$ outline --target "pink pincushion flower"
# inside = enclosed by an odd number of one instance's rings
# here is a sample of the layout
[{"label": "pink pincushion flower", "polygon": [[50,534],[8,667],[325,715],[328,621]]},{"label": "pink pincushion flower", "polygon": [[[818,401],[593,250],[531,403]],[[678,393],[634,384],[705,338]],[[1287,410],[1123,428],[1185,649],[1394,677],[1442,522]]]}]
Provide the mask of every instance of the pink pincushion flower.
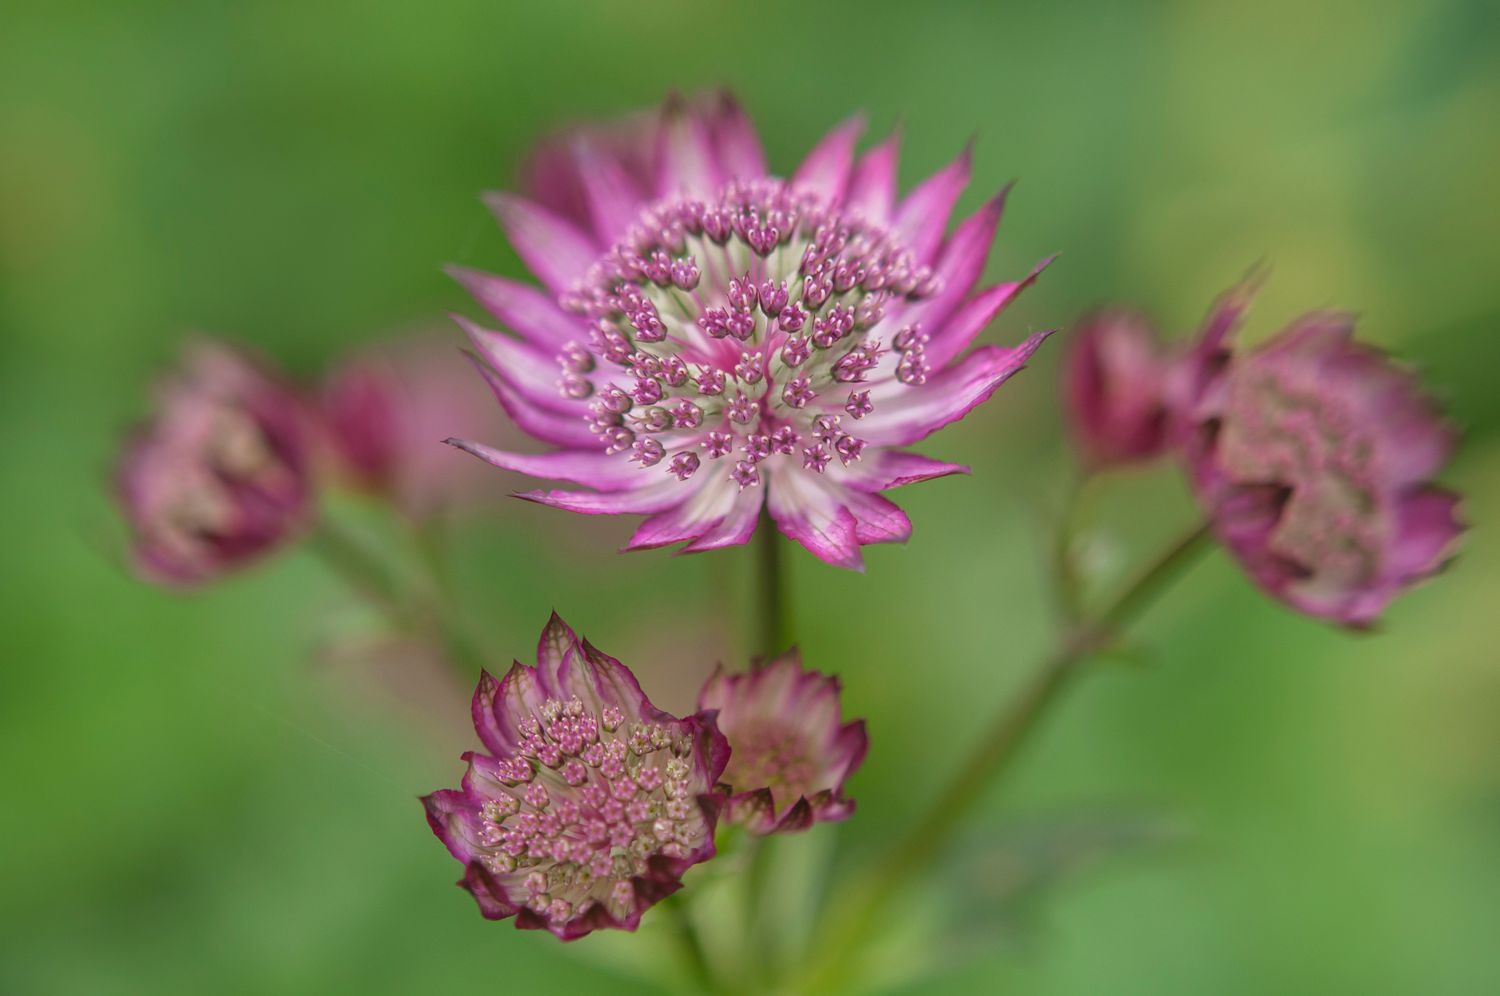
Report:
[{"label": "pink pincushion flower", "polygon": [[719,727],[730,743],[731,757],[723,776],[732,793],[724,807],[723,818],[759,834],[804,830],[816,822],[845,820],[854,810],[854,801],[843,796],[844,783],[864,760],[868,744],[864,720],[842,724],[838,679],[804,669],[795,650],[754,672],[731,674],[718,670],[705,685],[699,696],[699,709],[716,710]]},{"label": "pink pincushion flower", "polygon": [[949,213],[969,178],[968,153],[897,201],[895,138],[855,158],[858,121],[836,127],[787,180],[769,176],[756,132],[735,103],[723,97],[690,105],[671,100],[655,123],[635,122],[635,136],[575,132],[565,154],[551,144],[550,184],[535,201],[501,194],[489,199],[518,252],[547,290],[464,269],[454,274],[514,336],[459,318],[502,405],[522,429],[559,449],[539,456],[508,452],[460,439],[453,443],[500,468],[585,485],[590,491],[530,491],[521,498],[586,514],[646,514],[627,550],[683,543],[693,552],[744,543],[765,507],[781,531],[830,564],[858,569],[862,544],[905,541],[911,522],[880,491],[968,469],[902,450],[968,413],[1022,366],[1047,335],[1038,332],[1017,348],[982,346],[965,353],[976,334],[1038,275],[976,291],[1003,207],[1002,193],[945,236]]},{"label": "pink pincushion flower", "polygon": [[542,633],[535,668],[516,663],[501,681],[483,673],[471,707],[475,726],[487,753],[464,753],[469,766],[461,789],[437,791],[423,799],[431,828],[467,870],[458,884],[473,895],[486,919],[516,918],[518,928],[547,930],[567,941],[601,928],[635,929],[647,908],[678,889],[685,869],[715,855],[714,834],[720,797],[712,793],[730,752],[710,713],[679,720],[653,707],[627,667],[582,641],[555,613]]},{"label": "pink pincushion flower", "polygon": [[162,583],[186,585],[207,581],[245,564],[296,536],[309,521],[312,492],[309,481],[310,432],[301,398],[264,364],[228,344],[203,340],[187,347],[179,370],[159,387],[158,409],[152,421],[130,439],[117,472],[118,494],[134,533],[136,566],[149,578]]},{"label": "pink pincushion flower", "polygon": [[1186,450],[1193,482],[1218,536],[1261,588],[1301,612],[1357,628],[1370,625],[1399,593],[1442,567],[1462,529],[1457,517],[1458,496],[1428,482],[1449,458],[1456,436],[1411,374],[1374,349],[1352,341],[1354,317],[1330,312],[1305,314],[1261,347],[1243,354],[1231,353],[1231,336],[1255,289],[1248,283],[1221,299],[1182,374],[1186,401]]},{"label": "pink pincushion flower", "polygon": [[1167,450],[1169,443],[1169,384],[1176,359],[1163,344],[1150,321],[1137,313],[1113,308],[1086,316],[1074,331],[1063,374],[1063,401],[1074,439],[1086,462],[1095,468],[1147,460]]}]

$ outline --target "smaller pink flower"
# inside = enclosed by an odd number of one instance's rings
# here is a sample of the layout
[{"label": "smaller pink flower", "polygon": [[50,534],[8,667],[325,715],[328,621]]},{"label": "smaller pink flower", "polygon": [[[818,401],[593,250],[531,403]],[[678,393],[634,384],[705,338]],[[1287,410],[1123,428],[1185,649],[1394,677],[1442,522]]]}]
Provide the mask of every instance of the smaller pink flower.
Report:
[{"label": "smaller pink flower", "polygon": [[722,816],[758,834],[805,830],[816,822],[844,821],[854,810],[854,801],[843,794],[845,780],[862,764],[868,744],[864,720],[842,724],[839,680],[804,668],[795,650],[750,673],[714,673],[700,692],[699,709],[718,711],[719,728],[729,740],[732,756],[722,778],[732,792]]},{"label": "smaller pink flower", "polygon": [[1075,442],[1086,463],[1093,467],[1132,463],[1159,455],[1167,449],[1169,440],[1168,385],[1175,360],[1148,319],[1134,312],[1112,308],[1085,316],[1075,330],[1063,374],[1064,406]]},{"label": "smaller pink flower", "polygon": [[339,362],[326,377],[318,399],[323,426],[339,477],[359,488],[385,496],[410,515],[420,519],[474,501],[493,483],[473,462],[442,443],[453,433],[476,434],[505,431],[505,421],[497,416],[492,395],[473,375],[473,368],[445,337],[415,335],[365,348]]},{"label": "smaller pink flower", "polygon": [[469,767],[461,789],[439,791],[423,798],[430,827],[466,869],[458,885],[472,893],[486,919],[515,918],[517,928],[546,930],[567,941],[602,928],[635,930],[645,909],[679,889],[684,871],[715,855],[714,832],[721,799],[713,790],[730,752],[710,713],[679,719],[654,708],[627,667],[583,641],[555,613],[542,633],[535,668],[516,662],[501,681],[484,672],[471,704],[474,724],[487,753],[465,752]]},{"label": "smaller pink flower", "polygon": [[1455,433],[1409,372],[1373,348],[1353,341],[1354,317],[1332,311],[1305,314],[1258,349],[1238,354],[1231,350],[1231,336],[1254,291],[1250,282],[1225,296],[1211,312],[1204,335],[1183,368],[1184,442],[1193,484],[1219,538],[1263,590],[1301,612],[1352,627],[1367,627],[1407,588],[1441,569],[1462,530],[1457,514],[1458,496],[1429,482],[1453,452]]},{"label": "smaller pink flower", "polygon": [[117,471],[118,498],[135,535],[135,561],[145,577],[160,583],[182,585],[204,582],[243,565],[295,537],[310,520],[309,429],[301,398],[265,365],[228,344],[204,340],[186,348],[179,371],[159,387],[158,409],[151,422],[131,436]]}]

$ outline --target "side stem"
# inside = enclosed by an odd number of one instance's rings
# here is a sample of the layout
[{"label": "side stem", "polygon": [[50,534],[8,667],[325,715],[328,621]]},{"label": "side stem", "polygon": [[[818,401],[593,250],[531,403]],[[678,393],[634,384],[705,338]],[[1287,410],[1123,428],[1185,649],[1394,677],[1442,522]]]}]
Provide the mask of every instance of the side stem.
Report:
[{"label": "side stem", "polygon": [[1209,527],[1201,524],[1172,545],[1135,578],[1093,621],[1076,626],[1063,639],[1013,701],[1006,704],[953,781],[923,819],[897,842],[877,868],[866,892],[846,903],[851,918],[832,946],[836,958],[825,975],[841,966],[853,943],[869,928],[887,902],[943,850],[971,806],[985,788],[1006,772],[1041,719],[1093,654],[1110,646],[1121,630],[1154,600],[1174,577],[1209,545]]}]

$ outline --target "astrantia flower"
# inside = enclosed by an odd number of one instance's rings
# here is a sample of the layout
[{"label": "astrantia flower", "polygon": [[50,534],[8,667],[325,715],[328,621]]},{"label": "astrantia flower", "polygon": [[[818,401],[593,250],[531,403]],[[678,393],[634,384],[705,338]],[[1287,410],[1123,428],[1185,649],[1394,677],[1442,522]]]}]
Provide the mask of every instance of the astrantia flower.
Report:
[{"label": "astrantia flower", "polygon": [[409,514],[421,519],[473,499],[490,477],[475,463],[439,443],[461,425],[465,433],[496,429],[501,418],[488,391],[472,377],[472,370],[449,341],[426,336],[412,336],[361,350],[338,363],[326,377],[318,400],[322,420],[340,478],[358,487],[384,495]]},{"label": "astrantia flower", "polygon": [[963,353],[982,328],[1037,276],[975,291],[1001,214],[1003,193],[945,236],[948,216],[970,174],[968,153],[897,202],[895,138],[855,159],[858,121],[835,128],[787,180],[769,176],[755,130],[728,97],[691,107],[672,101],[634,143],[614,130],[603,140],[579,132],[542,203],[497,194],[490,201],[518,252],[548,291],[465,269],[454,273],[517,338],[459,319],[484,360],[485,374],[508,413],[526,432],[561,448],[545,455],[522,455],[456,439],[455,444],[500,467],[588,486],[591,491],[533,491],[522,498],[588,514],[648,514],[627,547],[636,550],[683,542],[693,552],[746,542],[764,504],[782,532],[829,563],[858,569],[863,544],[906,540],[911,523],[881,490],[967,470],[901,450],[969,412],[1019,369],[1046,336],[1040,332],[1016,348],[985,346]]},{"label": "astrantia flower", "polygon": [[130,439],[116,475],[122,508],[135,533],[135,562],[148,578],[173,585],[206,581],[245,563],[285,542],[307,524],[310,502],[308,424],[301,399],[275,375],[241,351],[221,343],[199,341],[187,348],[180,369],[159,388],[158,408],[153,420]]},{"label": "astrantia flower", "polygon": [[475,727],[488,754],[464,753],[469,768],[460,790],[442,790],[424,798],[430,826],[467,870],[458,884],[473,895],[487,919],[515,917],[518,928],[547,930],[567,941],[601,928],[635,929],[646,908],[680,888],[684,870],[715,855],[713,838],[719,797],[711,793],[730,751],[709,714],[677,719],[653,707],[628,668],[589,645],[554,614],[542,634],[535,668],[516,663],[500,682],[483,673],[471,706]]},{"label": "astrantia flower", "polygon": [[1371,624],[1396,595],[1441,568],[1462,528],[1457,518],[1457,496],[1428,482],[1450,456],[1456,437],[1411,374],[1374,349],[1352,341],[1354,318],[1340,313],[1307,313],[1258,349],[1235,356],[1229,341],[1253,289],[1246,285],[1220,300],[1183,375],[1190,386],[1186,445],[1193,481],[1218,536],[1261,588],[1301,612],[1355,627]]},{"label": "astrantia flower", "polygon": [[1095,467],[1136,462],[1158,455],[1169,446],[1168,387],[1175,360],[1144,316],[1115,308],[1086,316],[1074,331],[1063,374],[1063,401],[1073,437],[1086,462]]},{"label": "astrantia flower", "polygon": [[723,818],[760,834],[804,830],[815,822],[844,820],[853,812],[854,802],[843,795],[844,782],[862,762],[868,746],[864,720],[842,724],[838,680],[803,668],[797,653],[793,651],[750,673],[715,672],[700,693],[699,707],[718,711],[718,726],[728,739],[732,753],[722,779],[733,793],[724,807]]}]

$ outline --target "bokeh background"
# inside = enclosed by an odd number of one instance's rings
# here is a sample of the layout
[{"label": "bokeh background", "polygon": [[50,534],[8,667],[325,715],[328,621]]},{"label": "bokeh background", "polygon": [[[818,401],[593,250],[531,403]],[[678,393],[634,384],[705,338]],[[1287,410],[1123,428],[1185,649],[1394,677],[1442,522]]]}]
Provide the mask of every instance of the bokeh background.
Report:
[{"label": "bokeh background", "polygon": [[[0,543],[0,771],[0,992],[472,992],[530,983],[552,992],[651,990],[601,964],[603,953],[485,923],[451,882],[457,868],[426,831],[415,795],[456,780],[470,734],[457,683],[403,683],[342,653],[372,622],[311,555],[297,551],[203,593],[175,597],[131,579],[106,484],[120,429],[143,412],[145,385],[194,329],[250,341],[307,377],[347,348],[472,307],[439,270],[448,261],[521,272],[477,195],[512,183],[527,145],[556,124],[653,104],[670,87],[734,86],[759,124],[775,168],[789,169],[827,126],[861,108],[878,134],[901,122],[907,186],[979,137],[970,209],[1007,179],[1019,178],[989,275],[1012,276],[1055,249],[1064,257],[984,338],[1008,343],[1106,300],[1139,304],[1185,335],[1213,296],[1261,257],[1275,268],[1248,330],[1253,341],[1302,309],[1341,305],[1363,313],[1362,334],[1420,365],[1468,432],[1447,480],[1468,494],[1467,551],[1444,578],[1397,603],[1378,634],[1357,639],[1282,611],[1215,553],[1139,627],[1138,666],[1106,669],[1053,716],[1016,773],[972,818],[966,843],[995,874],[952,879],[950,900],[979,909],[968,933],[885,975],[894,992],[1150,993],[1479,993],[1500,991],[1500,656],[1497,625],[1500,414],[1495,345],[1500,316],[1500,10],[1485,0],[1118,4],[192,3],[94,1],[9,4],[0,36]],[[844,870],[911,818],[1048,640],[1044,529],[1071,469],[1055,409],[1056,339],[1035,365],[926,451],[972,463],[976,474],[904,492],[917,532],[907,548],[872,548],[863,577],[793,556],[797,630],[811,664],[846,676],[848,709],[869,718],[874,750],[853,786],[862,811],[837,832]],[[499,478],[477,517],[455,536],[455,565],[498,666],[527,651],[553,605],[682,705],[715,659],[741,654],[746,557],[609,553],[623,534],[510,500]],[[1115,480],[1091,496],[1100,568],[1113,571],[1192,514],[1177,476],[1168,468]]]}]

